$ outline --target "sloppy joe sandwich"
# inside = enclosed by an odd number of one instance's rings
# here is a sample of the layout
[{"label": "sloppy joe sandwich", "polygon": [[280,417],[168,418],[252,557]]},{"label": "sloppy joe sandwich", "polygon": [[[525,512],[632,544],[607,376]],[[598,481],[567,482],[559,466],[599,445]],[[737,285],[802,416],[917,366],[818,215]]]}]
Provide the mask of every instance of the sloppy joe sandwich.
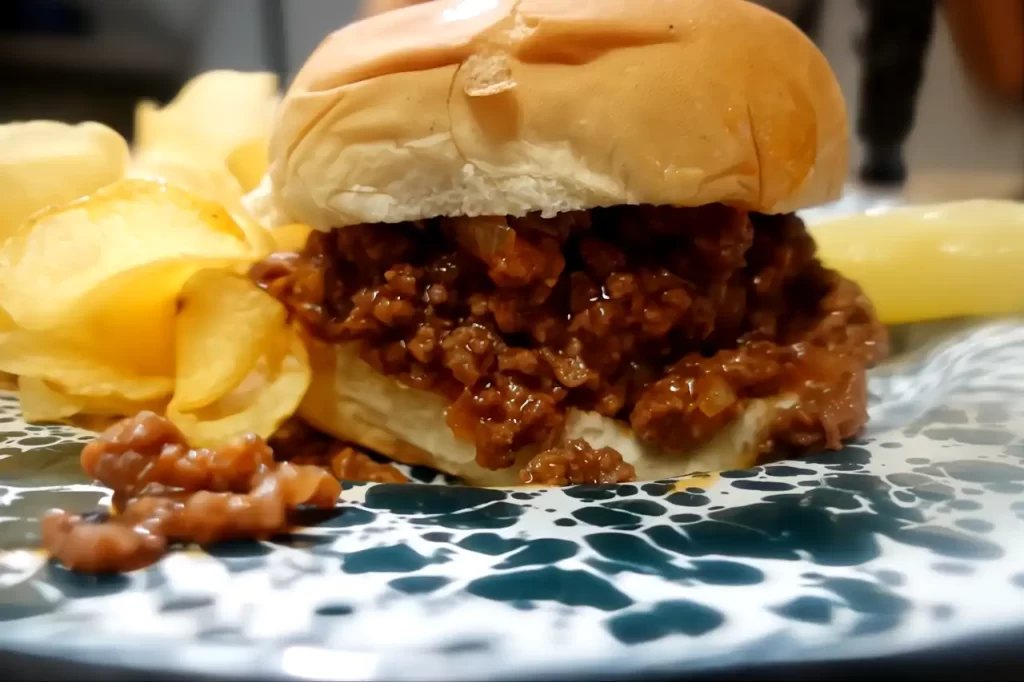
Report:
[{"label": "sloppy joe sandwich", "polygon": [[439,0],[359,21],[329,36],[308,60],[281,104],[271,144],[267,199],[278,222],[303,222],[316,230],[301,253],[275,253],[250,273],[299,320],[311,352],[314,379],[299,414],[318,429],[407,463],[433,466],[476,484],[612,482],[747,466],[762,458],[839,447],[867,422],[865,370],[886,355],[886,333],[859,287],[815,259],[815,244],[795,211],[838,198],[847,172],[848,128],[842,94],[825,57],[793,24],[743,0]]}]

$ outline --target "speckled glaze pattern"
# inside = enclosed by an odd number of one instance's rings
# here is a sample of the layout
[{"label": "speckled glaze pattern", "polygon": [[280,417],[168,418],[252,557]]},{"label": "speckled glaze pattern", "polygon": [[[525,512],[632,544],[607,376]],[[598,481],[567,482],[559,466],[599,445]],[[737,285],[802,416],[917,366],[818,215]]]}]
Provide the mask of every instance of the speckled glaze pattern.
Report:
[{"label": "speckled glaze pattern", "polygon": [[920,326],[893,330],[897,357],[871,374],[871,425],[863,438],[839,452],[702,477],[614,486],[498,490],[439,485],[353,485],[346,489],[342,511],[313,520],[302,531],[268,542],[231,543],[174,553],[148,571],[98,578],[75,576],[46,561],[33,547],[39,513],[56,504],[85,510],[105,500],[105,492],[82,477],[75,456],[87,434],[68,427],[25,426],[9,393],[0,400],[0,645],[51,650],[84,659],[118,653],[119,660],[137,666],[303,678],[459,679],[569,673],[576,677],[650,668],[683,668],[893,653],[1024,625],[1024,370],[1024,320]]}]

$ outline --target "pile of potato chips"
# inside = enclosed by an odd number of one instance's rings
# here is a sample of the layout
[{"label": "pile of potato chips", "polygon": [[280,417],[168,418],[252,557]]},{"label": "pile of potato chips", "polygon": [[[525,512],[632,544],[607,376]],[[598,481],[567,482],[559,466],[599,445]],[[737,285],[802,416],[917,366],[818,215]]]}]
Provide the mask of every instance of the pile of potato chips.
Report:
[{"label": "pile of potato chips", "polygon": [[266,174],[266,150],[279,86],[273,75],[219,71],[199,75],[165,109],[144,101],[137,110],[137,138],[134,150],[115,132],[97,123],[74,125],[45,121],[0,125],[0,304],[0,372],[15,375],[26,420],[60,420],[79,415],[125,416],[146,408],[164,412],[196,445],[215,446],[247,432],[268,436],[297,408],[309,384],[309,364],[303,342],[287,321],[284,307],[245,277],[248,267],[275,248],[271,235],[246,211],[241,198]]}]

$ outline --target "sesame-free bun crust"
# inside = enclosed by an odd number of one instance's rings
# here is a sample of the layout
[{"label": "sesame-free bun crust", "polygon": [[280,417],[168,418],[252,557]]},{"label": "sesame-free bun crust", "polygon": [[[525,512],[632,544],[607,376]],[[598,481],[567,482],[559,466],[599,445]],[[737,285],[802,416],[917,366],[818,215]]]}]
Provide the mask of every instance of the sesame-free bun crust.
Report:
[{"label": "sesame-free bun crust", "polygon": [[303,221],[320,230],[360,223],[395,222],[445,215],[521,215],[538,210],[545,214],[619,204],[700,205],[717,202],[766,213],[788,212],[837,198],[846,173],[848,148],[845,106],[836,80],[824,56],[795,26],[772,12],[743,0],[437,0],[358,21],[330,35],[311,56],[283,100],[271,146],[270,188],[276,213],[284,221]]}]

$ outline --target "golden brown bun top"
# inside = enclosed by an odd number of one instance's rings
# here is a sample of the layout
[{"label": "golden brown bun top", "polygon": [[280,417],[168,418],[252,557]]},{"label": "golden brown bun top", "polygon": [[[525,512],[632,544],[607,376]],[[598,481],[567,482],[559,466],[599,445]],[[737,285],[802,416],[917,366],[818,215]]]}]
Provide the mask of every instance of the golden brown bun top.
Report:
[{"label": "golden brown bun top", "polygon": [[721,202],[764,213],[787,212],[838,198],[847,170],[848,131],[843,98],[827,60],[808,38],[783,17],[743,0],[440,0],[379,15],[350,25],[328,36],[303,67],[283,102],[271,146],[271,178],[274,204],[285,220],[304,221],[319,229],[365,222],[394,222],[444,215],[522,215],[536,210],[545,214],[619,204],[662,204],[690,206]]}]

